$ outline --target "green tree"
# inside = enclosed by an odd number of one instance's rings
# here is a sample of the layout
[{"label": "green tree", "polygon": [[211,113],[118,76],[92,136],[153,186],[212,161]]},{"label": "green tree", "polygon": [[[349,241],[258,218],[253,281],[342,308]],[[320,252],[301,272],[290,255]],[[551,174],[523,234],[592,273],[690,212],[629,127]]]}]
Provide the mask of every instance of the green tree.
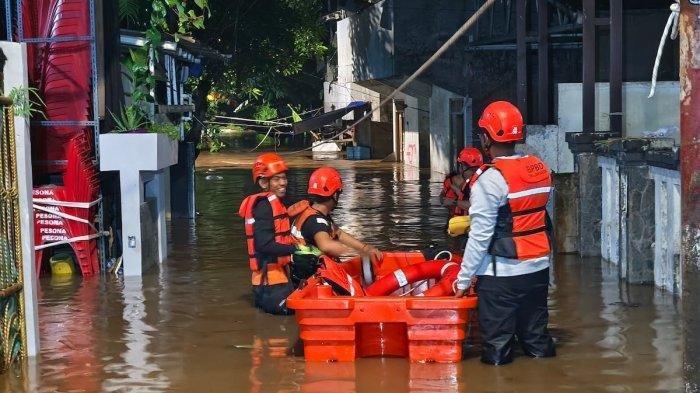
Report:
[{"label": "green tree", "polygon": [[[233,55],[229,63],[208,62],[201,77],[193,83],[193,93],[200,117],[205,114],[199,111],[207,106],[206,95],[215,91],[219,97],[223,97],[224,107],[229,109],[247,101],[249,108],[244,114],[253,117],[265,105],[285,110],[288,103],[305,109],[320,102],[323,76],[316,74],[316,59],[320,59],[327,51],[327,40],[326,31],[319,19],[323,9],[323,2],[319,0],[209,0],[211,15],[206,21],[205,29],[194,32],[195,38],[223,53]],[[191,138],[198,138],[201,127],[194,124],[191,134]]]},{"label": "green tree", "polygon": [[[319,0],[207,0],[195,9],[205,9],[202,29],[198,17],[199,13],[191,14],[192,18],[183,21],[195,26],[189,32],[199,41],[223,53],[233,55],[229,62],[205,61],[202,75],[190,81],[194,102],[197,108],[196,117],[203,120],[208,112],[227,111],[242,103],[248,102],[246,115],[252,117],[270,108],[286,110],[288,104],[305,109],[320,103],[322,78],[316,71],[316,60],[321,58],[327,51],[325,28],[319,19],[323,10],[323,2]],[[186,0],[119,0],[123,27],[154,32],[154,25],[162,31],[168,26],[162,21],[169,18],[170,31],[175,33],[173,20],[179,21],[177,3],[187,7],[194,7]],[[195,121],[187,138],[195,142],[201,140],[202,124]],[[219,99],[211,105],[207,98],[211,94]],[[139,11],[152,8],[151,16],[145,16]],[[159,37],[152,37],[150,32],[148,37],[157,42]]]}]

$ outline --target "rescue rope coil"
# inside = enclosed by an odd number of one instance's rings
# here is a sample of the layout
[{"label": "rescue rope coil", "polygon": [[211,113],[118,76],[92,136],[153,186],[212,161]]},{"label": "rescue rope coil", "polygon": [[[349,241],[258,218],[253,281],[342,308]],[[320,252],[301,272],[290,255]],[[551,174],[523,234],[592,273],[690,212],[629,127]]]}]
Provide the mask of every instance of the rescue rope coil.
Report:
[{"label": "rescue rope coil", "polygon": [[6,368],[18,358],[24,355],[24,348],[26,348],[26,330],[24,313],[23,278],[22,234],[21,230],[18,174],[15,129],[15,119],[14,108],[11,100],[0,97],[0,103],[2,107],[0,111],[0,197],[2,204],[0,211],[0,286],[3,295],[0,299],[0,371]]},{"label": "rescue rope coil", "polygon": [[[365,291],[370,296],[386,296],[405,286],[425,280],[436,279],[442,281],[445,279],[449,281],[451,276],[457,277],[455,271],[459,271],[459,264],[450,260],[434,260],[412,265],[396,270],[391,274],[386,275],[369,286]],[[442,289],[446,286],[450,288],[453,286],[451,281],[445,285],[441,285],[440,282],[424,293],[424,296],[442,296],[447,294]],[[432,291],[430,290],[434,288],[438,288]]]}]

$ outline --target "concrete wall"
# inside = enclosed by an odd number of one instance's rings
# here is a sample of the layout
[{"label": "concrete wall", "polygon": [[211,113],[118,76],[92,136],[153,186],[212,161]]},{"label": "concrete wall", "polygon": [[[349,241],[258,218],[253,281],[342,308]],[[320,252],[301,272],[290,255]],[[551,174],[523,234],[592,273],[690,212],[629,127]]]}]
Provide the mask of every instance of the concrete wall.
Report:
[{"label": "concrete wall", "polygon": [[392,0],[383,0],[360,13],[337,22],[338,76],[339,83],[388,78],[394,75],[394,36],[392,10]]},{"label": "concrete wall", "polygon": [[526,145],[531,149],[556,173],[574,173],[574,161],[573,156],[565,140],[565,132],[559,126],[555,125],[540,126],[538,125],[526,125]]},{"label": "concrete wall", "polygon": [[654,184],[648,177],[648,167],[643,163],[619,161],[615,158],[598,156],[598,161],[602,171],[602,185],[601,204],[602,208],[601,237],[601,254],[604,259],[619,267],[619,279],[636,284],[654,282],[654,261],[653,242],[655,231]]},{"label": "concrete wall", "polygon": [[[345,107],[352,101],[370,101],[373,109],[380,105],[381,99],[380,93],[351,82],[346,82],[342,83],[338,82],[324,82],[324,112]],[[371,121],[390,121],[391,112],[380,108],[372,114]],[[354,120],[354,113],[351,112],[342,119],[349,120]]]},{"label": "concrete wall", "polygon": [[553,178],[554,190],[554,213],[552,219],[554,223],[555,253],[575,253],[579,251],[578,213],[579,209],[579,201],[577,197],[578,189],[578,181],[577,174],[554,174]]},{"label": "concrete wall", "polygon": [[[15,240],[21,241],[22,275],[23,288],[22,293],[26,333],[24,350],[28,356],[34,358],[40,353],[40,346],[38,320],[38,303],[37,299],[38,287],[37,279],[38,275],[35,269],[34,211],[32,207],[32,198],[33,192],[31,143],[29,121],[26,117],[15,116],[14,120],[15,138],[15,147],[18,182],[16,190],[19,204],[21,233],[20,238]],[[7,95],[14,88],[29,88],[27,56],[27,44],[0,41],[0,50],[7,59],[0,74],[4,90],[0,94]]]},{"label": "concrete wall", "polygon": [[420,127],[420,112],[428,110],[425,106],[424,100],[418,98],[404,93],[397,93],[395,100],[402,100],[406,106],[404,110],[403,139],[403,162],[407,165],[418,168],[420,165],[420,146],[419,139],[421,130]]},{"label": "concrete wall", "polygon": [[[430,169],[435,172],[446,174],[451,170],[453,152],[450,150],[459,150],[464,146],[452,146],[451,140],[450,107],[450,99],[464,98],[457,94],[433,85],[430,101],[430,138],[429,142],[430,158]],[[465,118],[465,122],[470,121]]]},{"label": "concrete wall", "polygon": [[577,189],[578,209],[579,243],[579,254],[583,257],[592,257],[601,256],[601,247],[602,237],[601,233],[602,215],[603,209],[601,205],[602,183],[601,169],[599,168],[598,157],[592,153],[582,153],[577,155],[577,173],[578,185]]},{"label": "concrete wall", "polygon": [[[470,11],[467,0],[438,0],[431,2],[420,0],[383,0],[337,23],[338,71],[338,83],[374,80],[385,80],[390,85],[397,79],[412,73],[426,60],[464,23]],[[466,84],[461,77],[465,73],[463,41],[446,52],[423,76],[426,81],[464,93]]]},{"label": "concrete wall", "polygon": [[654,213],[655,224],[654,243],[654,281],[656,286],[678,295],[682,293],[682,270],[680,266],[680,221],[681,217],[680,194],[680,171],[654,167],[650,167],[650,176],[654,181],[655,194]]},{"label": "concrete wall", "polygon": [[[395,33],[394,48],[394,71],[396,75],[409,75],[417,69],[465,22],[472,12],[468,0],[395,0],[393,13]],[[442,55],[426,72],[422,78],[428,82],[456,92],[462,95],[466,95],[464,75],[467,71],[464,61],[466,55],[464,50],[467,40],[464,38]]]},{"label": "concrete wall", "polygon": [[620,242],[619,237],[620,225],[619,176],[618,167],[614,159],[605,157],[598,157],[598,163],[602,171],[602,198],[601,203],[602,213],[600,242],[601,250],[601,254],[604,259],[615,265],[619,265],[619,256]]},{"label": "concrete wall", "polygon": [[[678,82],[657,82],[655,97],[647,99],[650,87],[650,82],[628,82],[623,84],[623,135],[629,137],[642,137],[644,132],[656,131],[662,128],[679,126],[680,114],[679,99],[680,91]],[[564,132],[580,132],[582,128],[582,83],[562,83],[558,85],[557,100],[558,125]],[[596,83],[596,131],[610,131],[609,114],[609,83]],[[680,141],[676,135],[676,144]]]},{"label": "concrete wall", "polygon": [[[671,128],[671,133],[667,136],[675,139],[677,145],[679,135],[672,130],[678,130],[679,120],[679,82],[658,82],[655,97],[647,100],[650,84],[643,82],[623,83],[623,109],[624,115],[623,131],[627,137],[643,137],[645,132],[656,131],[662,128]],[[574,157],[565,140],[566,132],[582,132],[581,83],[562,83],[558,85],[557,110],[558,125],[537,126],[529,124],[526,128],[526,141],[550,167],[556,173],[572,173],[574,169]],[[596,83],[596,131],[609,131],[609,85],[605,83]]]},{"label": "concrete wall", "polygon": [[358,127],[354,138],[357,145],[360,146],[369,147],[372,160],[373,159],[383,159],[393,152],[392,135],[392,124],[383,122],[372,122],[366,127]]},{"label": "concrete wall", "polygon": [[650,240],[654,238],[655,227],[654,218],[654,184],[648,177],[648,167],[643,164],[639,165],[624,163],[620,168],[620,212],[621,216],[620,223],[620,239],[621,246],[620,250],[621,278],[630,283],[638,284],[645,283],[652,283],[654,279],[654,261],[653,244]]}]

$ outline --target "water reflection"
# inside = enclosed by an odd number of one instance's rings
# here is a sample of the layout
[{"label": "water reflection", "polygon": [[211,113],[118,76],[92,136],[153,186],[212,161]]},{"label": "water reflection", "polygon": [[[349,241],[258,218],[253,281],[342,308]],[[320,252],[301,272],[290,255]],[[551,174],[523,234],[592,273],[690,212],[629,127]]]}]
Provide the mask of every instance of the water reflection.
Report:
[{"label": "water reflection", "polygon": [[[63,391],[98,391],[101,381],[99,373],[102,367],[101,360],[97,354],[97,311],[99,299],[94,295],[99,292],[99,282],[95,280],[84,281],[70,276],[50,278],[48,285],[44,286],[41,296],[45,300],[41,302],[39,317],[41,322],[40,330],[43,359],[42,358],[41,379],[59,381],[56,387]],[[39,391],[50,391],[42,385]]]},{"label": "water reflection", "polygon": [[[519,355],[509,367],[482,366],[477,348],[465,348],[465,360],[455,365],[411,364],[404,359],[365,359],[345,364],[306,363],[301,355],[294,318],[265,315],[252,308],[242,226],[235,213],[244,195],[254,191],[248,170],[217,170],[198,173],[198,212],[197,221],[172,221],[170,257],[161,269],[152,270],[140,280],[71,280],[63,283],[42,279],[40,298],[42,355],[37,364],[0,374],[0,391],[23,392],[174,391],[178,392],[289,391],[317,392],[438,391],[681,391],[680,321],[674,299],[647,286],[620,286],[613,269],[597,260],[562,255],[552,273],[555,283],[550,292],[551,323],[559,355],[553,359],[532,360]],[[401,167],[384,168],[341,168],[345,189],[335,218],[346,230],[384,249],[416,249],[433,243],[446,244],[443,228],[447,211],[437,203],[441,178],[423,172],[406,177]],[[311,168],[290,172],[289,193],[303,195]]]},{"label": "water reflection", "polygon": [[330,392],[426,392],[451,392],[464,391],[465,383],[461,378],[461,368],[459,364],[431,364],[409,363],[402,359],[362,359],[352,363],[304,363],[303,368],[303,376],[293,389],[281,390],[285,392],[298,391],[311,393]]},{"label": "water reflection", "polygon": [[123,281],[123,312],[122,317],[125,326],[121,340],[126,348],[120,355],[120,359],[112,362],[105,367],[106,372],[115,375],[105,379],[101,390],[108,391],[121,391],[125,389],[136,389],[143,392],[159,392],[166,391],[169,386],[169,382],[167,377],[159,366],[154,360],[154,355],[150,352],[153,335],[157,334],[157,329],[147,323],[146,300],[144,296],[142,277],[126,277]]}]

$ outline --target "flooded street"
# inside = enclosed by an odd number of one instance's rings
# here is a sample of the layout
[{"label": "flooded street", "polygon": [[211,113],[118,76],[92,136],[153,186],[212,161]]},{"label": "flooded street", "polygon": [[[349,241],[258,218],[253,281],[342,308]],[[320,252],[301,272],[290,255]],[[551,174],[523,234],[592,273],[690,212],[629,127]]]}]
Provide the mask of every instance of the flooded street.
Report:
[{"label": "flooded street", "polygon": [[[236,213],[241,199],[253,190],[248,169],[199,169],[198,174],[197,221],[172,221],[171,257],[159,268],[152,269],[141,279],[73,279],[61,282],[42,277],[40,292],[41,359],[0,376],[0,391],[13,392],[226,392],[243,391],[362,392],[507,391],[530,392],[559,391],[611,392],[682,391],[679,301],[649,286],[628,286],[618,282],[610,267],[596,260],[561,255],[555,265],[550,293],[551,327],[557,343],[557,358],[537,360],[519,356],[513,364],[498,368],[480,364],[478,347],[465,350],[465,360],[457,364],[410,364],[406,359],[362,359],[354,363],[306,363],[300,353],[294,318],[265,315],[251,306],[250,281],[242,224]],[[446,242],[443,228],[448,212],[437,204],[442,178],[431,178],[429,173],[407,172],[383,163],[377,167],[344,165],[340,171],[346,184],[335,219],[345,230],[384,250],[415,249]],[[301,195],[312,168],[294,168],[290,173],[289,194]]]}]

